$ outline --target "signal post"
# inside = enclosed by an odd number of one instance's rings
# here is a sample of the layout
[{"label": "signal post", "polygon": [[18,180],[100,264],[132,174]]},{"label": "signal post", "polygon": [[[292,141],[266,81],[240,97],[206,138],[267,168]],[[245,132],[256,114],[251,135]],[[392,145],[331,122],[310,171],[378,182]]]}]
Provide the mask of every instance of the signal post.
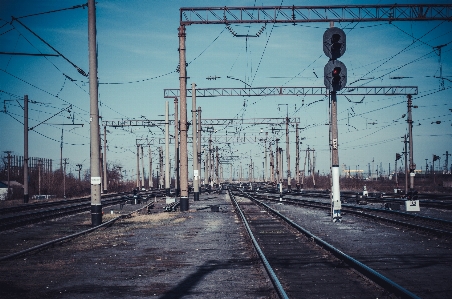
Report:
[{"label": "signal post", "polygon": [[331,131],[330,141],[331,153],[332,196],[332,201],[331,210],[333,222],[341,221],[341,212],[340,189],[339,179],[340,173],[339,165],[338,144],[337,111],[337,91],[339,91],[345,87],[347,79],[347,70],[345,65],[337,59],[345,53],[346,47],[346,35],[342,29],[335,27],[331,27],[323,34],[323,50],[326,56],[330,58],[329,62],[325,65],[324,72],[324,83],[326,88],[330,91],[331,109],[330,121]]}]

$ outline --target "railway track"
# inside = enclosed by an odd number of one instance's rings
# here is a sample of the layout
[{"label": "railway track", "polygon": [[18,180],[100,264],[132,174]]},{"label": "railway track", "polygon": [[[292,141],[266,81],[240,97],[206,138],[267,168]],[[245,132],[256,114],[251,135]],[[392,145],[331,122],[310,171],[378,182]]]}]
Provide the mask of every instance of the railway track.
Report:
[{"label": "railway track", "polygon": [[[38,203],[0,209],[0,231],[8,230],[19,227],[52,219],[89,211],[91,207],[90,197],[84,197],[75,199]],[[102,196],[102,205],[105,207],[134,201],[134,198],[132,194],[122,193],[117,194],[109,194]],[[141,193],[138,201],[146,201],[153,195],[160,196],[161,192],[151,192]]]},{"label": "railway track", "polygon": [[[452,221],[448,220],[414,214],[400,211],[352,205],[350,204],[342,204],[342,215],[351,214],[372,219],[378,221],[390,223],[398,227],[407,227],[419,231],[427,232],[439,236],[452,237]],[[330,210],[331,206],[330,202],[323,202],[314,200],[299,198],[295,196],[285,196],[282,202],[289,204],[301,205],[316,208],[327,210]],[[267,195],[261,194],[256,196],[262,200],[280,201],[279,196]]]},{"label": "railway track", "polygon": [[251,195],[243,193],[230,192],[230,196],[240,217],[244,223],[256,249],[277,291],[281,298],[302,298],[308,293],[313,296],[335,298],[335,297],[362,298],[364,293],[366,297],[373,298],[387,297],[391,294],[403,298],[418,298],[417,296],[369,267],[347,255],[308,231],[264,203],[255,200]]},{"label": "railway track", "polygon": [[[452,195],[446,194],[439,194],[419,193],[417,195],[422,207],[441,209],[448,210],[452,210]],[[386,203],[397,203],[403,205],[406,199],[405,199],[403,194],[374,192],[370,192],[367,197],[361,198],[369,202],[385,204]],[[284,191],[283,196],[298,196],[329,199],[330,197],[330,192],[326,190],[307,190],[301,191],[293,190],[289,193]],[[348,202],[359,200],[363,192],[341,191],[341,199]],[[260,188],[257,192],[261,194],[275,194],[279,195],[280,194],[273,189],[265,188]]]},{"label": "railway track", "polygon": [[122,214],[99,225],[98,226],[87,229],[56,238],[31,247],[8,254],[4,256],[0,257],[0,262],[13,259],[18,257],[22,257],[33,253],[37,251],[44,250],[54,246],[57,244],[72,240],[82,235],[86,235],[99,229],[113,225],[118,220],[131,217],[134,214],[144,210],[148,210],[153,207],[154,203],[150,202],[143,206],[128,213]]}]

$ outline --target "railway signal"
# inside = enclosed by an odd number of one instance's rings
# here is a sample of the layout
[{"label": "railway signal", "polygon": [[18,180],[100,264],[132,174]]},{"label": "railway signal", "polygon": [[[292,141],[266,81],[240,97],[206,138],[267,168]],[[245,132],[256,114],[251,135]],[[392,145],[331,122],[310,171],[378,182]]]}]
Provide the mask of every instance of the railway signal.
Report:
[{"label": "railway signal", "polygon": [[324,70],[324,81],[325,87],[331,91],[339,91],[345,87],[347,82],[347,70],[345,65],[341,61],[337,60],[339,58],[345,53],[346,49],[346,37],[345,32],[341,29],[336,27],[332,27],[325,31],[323,38],[323,51],[326,56],[330,58],[330,61],[325,65]]},{"label": "railway signal", "polygon": [[345,65],[341,61],[337,60],[331,60],[324,66],[324,83],[326,88],[333,92],[339,91],[345,87],[347,82],[347,69]]},{"label": "railway signal", "polygon": [[339,171],[338,138],[337,119],[337,91],[339,91],[345,87],[347,82],[347,70],[345,64],[338,60],[345,52],[346,48],[346,35],[342,29],[336,27],[328,28],[323,35],[323,50],[325,55],[330,58],[329,62],[324,66],[324,86],[330,91],[331,103],[331,117],[331,138],[330,143],[332,158],[331,164],[332,184],[332,196],[331,213],[333,222],[341,221],[341,205],[339,179],[340,174]]},{"label": "railway signal", "polygon": [[330,58],[331,60],[335,60],[341,57],[345,53],[346,49],[346,37],[345,32],[341,29],[336,27],[332,27],[325,31],[323,38],[323,50],[326,56]]}]

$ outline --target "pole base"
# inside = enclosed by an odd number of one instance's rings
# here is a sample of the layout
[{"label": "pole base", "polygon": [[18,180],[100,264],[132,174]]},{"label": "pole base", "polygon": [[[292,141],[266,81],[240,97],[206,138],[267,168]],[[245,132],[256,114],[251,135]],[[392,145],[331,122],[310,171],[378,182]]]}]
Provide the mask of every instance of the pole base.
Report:
[{"label": "pole base", "polygon": [[199,192],[194,192],[194,201],[199,201]]},{"label": "pole base", "polygon": [[28,203],[29,201],[29,194],[24,194],[23,201],[23,203]]},{"label": "pole base", "polygon": [[94,227],[99,225],[102,224],[102,205],[91,205],[91,210],[92,226]]},{"label": "pole base", "polygon": [[165,191],[166,196],[169,197],[171,196],[170,189],[171,188],[166,188]]},{"label": "pole base", "polygon": [[189,201],[188,197],[181,197],[180,200],[180,211],[188,211],[189,209]]}]

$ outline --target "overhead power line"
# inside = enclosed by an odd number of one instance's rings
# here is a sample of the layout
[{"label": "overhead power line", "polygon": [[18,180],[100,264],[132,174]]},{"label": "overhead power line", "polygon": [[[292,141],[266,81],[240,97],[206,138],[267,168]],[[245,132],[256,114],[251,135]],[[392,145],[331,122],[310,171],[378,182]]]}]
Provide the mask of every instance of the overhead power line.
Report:
[{"label": "overhead power line", "polygon": [[10,52],[4,52],[0,51],[0,54],[9,55],[15,55],[32,56],[53,56],[57,57],[61,55],[56,54],[52,54],[34,53],[28,53]]},{"label": "overhead power line", "polygon": [[42,38],[24,24],[19,20],[13,16],[12,19],[12,21],[16,21],[20,24],[31,33],[34,35],[44,43],[57,53],[68,62],[75,68],[76,68],[78,72],[82,75],[86,77],[88,77],[88,76],[81,68],[76,65],[61,53],[53,47]]},{"label": "overhead power line", "polygon": [[82,8],[84,9],[88,4],[86,3],[84,4],[77,5],[67,8],[63,8],[61,9],[44,12],[32,14],[24,16],[18,17],[15,19],[24,18],[35,16],[52,13],[58,12],[62,11],[75,9]]}]

